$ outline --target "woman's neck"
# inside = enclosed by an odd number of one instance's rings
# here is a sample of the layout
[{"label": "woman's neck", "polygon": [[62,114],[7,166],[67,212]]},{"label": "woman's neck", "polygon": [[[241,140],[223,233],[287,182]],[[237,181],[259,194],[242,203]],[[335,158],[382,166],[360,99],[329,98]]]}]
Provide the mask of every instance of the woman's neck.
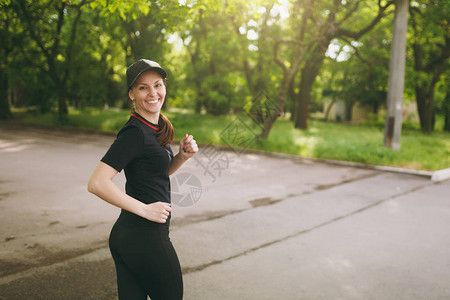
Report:
[{"label": "woman's neck", "polygon": [[151,114],[143,112],[136,110],[136,114],[137,113],[147,120],[154,124],[158,124],[159,118],[159,112],[154,114]]}]

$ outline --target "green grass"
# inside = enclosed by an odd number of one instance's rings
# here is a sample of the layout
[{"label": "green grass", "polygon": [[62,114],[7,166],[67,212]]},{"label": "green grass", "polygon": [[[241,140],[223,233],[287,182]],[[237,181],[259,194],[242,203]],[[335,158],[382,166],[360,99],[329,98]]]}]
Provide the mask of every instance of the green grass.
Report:
[{"label": "green grass", "polygon": [[[359,126],[313,121],[309,123],[309,129],[303,132],[293,128],[292,123],[285,121],[279,121],[267,141],[266,149],[270,151],[280,151],[279,144],[286,140],[290,140],[293,146],[286,145],[287,153],[298,154],[302,156],[328,159],[343,160],[374,165],[380,165],[400,167],[419,170],[436,170],[450,167],[450,134],[441,132],[428,136],[417,130],[403,130],[401,140],[401,151],[396,151],[385,148],[383,144],[384,129],[377,127]],[[289,130],[293,136],[289,139]]]},{"label": "green grass", "polygon": [[51,126],[60,126],[70,128],[81,128],[109,132],[117,132],[124,124],[128,119],[130,114],[128,111],[110,110],[89,109],[79,110],[69,109],[69,118],[61,124],[58,118],[57,114],[52,113],[44,114],[27,114],[24,116],[24,120],[29,123]]},{"label": "green grass", "polygon": [[[214,116],[171,111],[165,113],[172,122],[175,128],[175,140],[181,139],[185,133],[192,134],[199,144],[213,143],[219,145],[227,145],[221,137],[226,137],[230,128],[239,129],[239,136],[244,136],[243,142],[253,141],[248,144],[240,144],[230,138],[224,139],[233,145],[252,149],[293,154],[305,157],[350,161],[367,164],[399,167],[417,170],[436,170],[450,167],[450,133],[442,132],[436,132],[431,135],[425,135],[420,130],[404,129],[402,132],[400,152],[383,147],[383,141],[384,129],[378,126],[360,125],[347,125],[339,123],[328,123],[316,120],[309,120],[308,130],[295,129],[289,120],[279,119],[274,125],[267,139],[262,141],[252,140],[260,131],[247,115]],[[84,111],[70,110],[69,117],[63,126],[68,127],[85,128],[110,132],[117,132],[123,125],[129,117],[129,111],[104,110],[89,109]],[[57,116],[50,114],[44,115],[29,115],[25,117],[25,122],[49,125],[58,125]]]}]

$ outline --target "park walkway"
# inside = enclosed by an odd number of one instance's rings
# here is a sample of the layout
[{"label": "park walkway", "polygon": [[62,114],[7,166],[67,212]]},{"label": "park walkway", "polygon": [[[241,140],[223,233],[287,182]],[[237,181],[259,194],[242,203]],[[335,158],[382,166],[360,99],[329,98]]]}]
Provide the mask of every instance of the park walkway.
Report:
[{"label": "park walkway", "polygon": [[[174,197],[179,205],[174,207],[171,237],[180,259],[184,273],[185,299],[450,299],[450,180],[435,184],[427,177],[324,163],[285,156],[281,157],[249,153],[238,153],[205,145],[200,153],[173,176]],[[0,299],[115,299],[116,292],[114,267],[107,248],[107,236],[119,211],[86,192],[86,184],[91,172],[115,137],[108,135],[18,127],[11,128],[2,123],[0,130]],[[122,173],[115,179],[118,185],[123,187],[124,179]]]}]

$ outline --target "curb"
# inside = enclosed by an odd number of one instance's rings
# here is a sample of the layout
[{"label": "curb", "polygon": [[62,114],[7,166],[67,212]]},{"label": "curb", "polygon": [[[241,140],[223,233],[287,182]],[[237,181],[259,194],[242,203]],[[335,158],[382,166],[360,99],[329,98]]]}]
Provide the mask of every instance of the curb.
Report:
[{"label": "curb", "polygon": [[448,169],[444,169],[433,172],[433,173],[431,177],[431,181],[436,182],[441,182],[446,180],[450,178],[450,168],[446,168]]}]

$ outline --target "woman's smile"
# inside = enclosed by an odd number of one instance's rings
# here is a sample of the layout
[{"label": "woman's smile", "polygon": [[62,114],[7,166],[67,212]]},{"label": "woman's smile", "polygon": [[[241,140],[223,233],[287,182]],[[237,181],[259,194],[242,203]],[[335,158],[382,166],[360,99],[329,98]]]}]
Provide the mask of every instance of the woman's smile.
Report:
[{"label": "woman's smile", "polygon": [[158,102],[160,99],[161,98],[156,98],[158,99],[151,100],[147,100],[146,103],[150,104],[154,104]]}]

